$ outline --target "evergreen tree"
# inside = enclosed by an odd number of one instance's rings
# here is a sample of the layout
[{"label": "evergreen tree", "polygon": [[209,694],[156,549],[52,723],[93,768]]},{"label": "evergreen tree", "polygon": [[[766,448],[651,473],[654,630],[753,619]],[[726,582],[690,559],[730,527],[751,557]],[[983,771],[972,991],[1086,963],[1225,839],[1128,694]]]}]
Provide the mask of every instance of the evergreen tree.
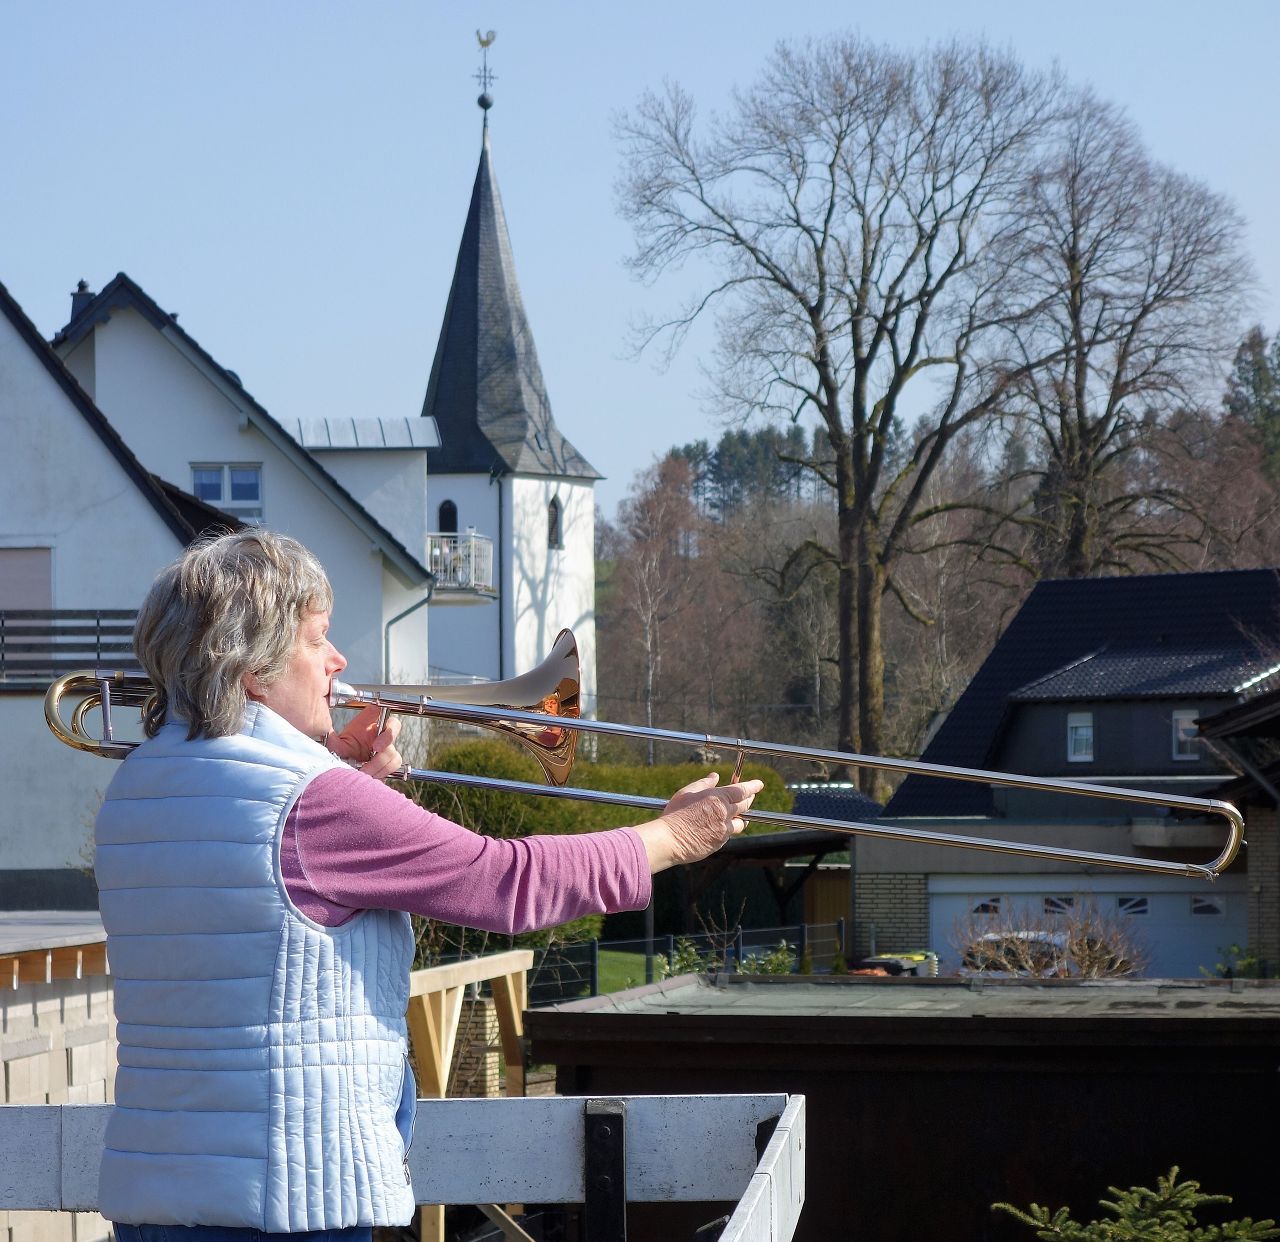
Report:
[{"label": "evergreen tree", "polygon": [[1261,328],[1255,325],[1246,336],[1237,350],[1223,405],[1228,416],[1239,418],[1255,432],[1264,452],[1267,472],[1273,480],[1280,476],[1280,332],[1273,337],[1269,346]]}]

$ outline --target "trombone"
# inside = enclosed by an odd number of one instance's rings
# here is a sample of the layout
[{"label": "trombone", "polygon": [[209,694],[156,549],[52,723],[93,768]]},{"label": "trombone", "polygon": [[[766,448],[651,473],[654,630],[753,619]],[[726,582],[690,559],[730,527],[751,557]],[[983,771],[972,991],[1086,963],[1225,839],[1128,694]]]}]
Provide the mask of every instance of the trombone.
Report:
[{"label": "trombone", "polygon": [[[1231,802],[1055,778],[1045,778],[804,747],[719,735],[658,729],[581,718],[578,652],[571,631],[562,629],[545,661],[530,672],[502,681],[463,686],[350,684],[334,680],[329,705],[339,708],[379,707],[384,716],[394,713],[480,725],[514,738],[535,756],[549,784],[542,784],[406,767],[391,775],[393,779],[428,782],[655,810],[665,807],[664,799],[568,787],[579,733],[653,739],[736,752],[735,780],[747,754],[872,768],[899,774],[915,774],[1020,789],[1132,802],[1223,818],[1228,838],[1216,859],[1202,864],[1110,854],[879,824],[836,820],[751,809],[745,819],[786,829],[814,829],[846,835],[977,850],[1070,863],[1212,880],[1228,867],[1244,843],[1244,820]],[[146,677],[109,670],[85,670],[64,675],[51,685],[45,696],[45,719],[56,736],[69,746],[113,758],[124,759],[136,744],[115,738],[110,712],[115,703],[144,709],[154,690]],[[96,738],[85,729],[86,715],[96,708],[101,714],[102,733]],[[81,695],[68,724],[60,717],[63,697]]]}]

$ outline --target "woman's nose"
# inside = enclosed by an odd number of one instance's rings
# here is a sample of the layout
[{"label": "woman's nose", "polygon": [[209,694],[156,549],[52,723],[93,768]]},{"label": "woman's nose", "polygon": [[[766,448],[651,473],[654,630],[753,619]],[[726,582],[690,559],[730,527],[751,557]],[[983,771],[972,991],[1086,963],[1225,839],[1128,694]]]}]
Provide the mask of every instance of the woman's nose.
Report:
[{"label": "woman's nose", "polygon": [[345,669],[347,665],[347,661],[343,655],[335,647],[331,647],[331,657],[330,662],[333,667],[333,672],[335,675]]}]

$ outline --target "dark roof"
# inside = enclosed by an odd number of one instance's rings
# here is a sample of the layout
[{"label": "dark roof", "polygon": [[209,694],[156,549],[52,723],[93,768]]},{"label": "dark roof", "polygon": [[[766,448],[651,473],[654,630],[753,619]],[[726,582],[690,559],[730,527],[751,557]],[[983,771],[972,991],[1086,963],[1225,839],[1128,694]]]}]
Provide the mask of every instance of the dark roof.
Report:
[{"label": "dark roof", "polygon": [[246,524],[230,514],[206,503],[152,473],[150,477],[193,529],[198,536],[238,531],[246,528]]},{"label": "dark roof", "polygon": [[792,814],[816,818],[854,822],[874,820],[884,812],[883,806],[851,785],[840,783],[816,783],[795,788]]},{"label": "dark roof", "polygon": [[1257,651],[1233,645],[1214,650],[1181,649],[1103,649],[1015,690],[1009,697],[1016,702],[1158,698],[1198,695],[1228,695],[1236,693],[1259,672]]},{"label": "dark roof", "polygon": [[0,282],[0,309],[97,436],[183,546],[191,541],[198,532],[145,469],[26,315],[4,285]]},{"label": "dark roof", "polygon": [[1240,735],[1258,737],[1280,737],[1280,689],[1270,689],[1210,716],[1202,717],[1198,723],[1201,736],[1216,738]]},{"label": "dark roof", "polygon": [[[1042,679],[1060,677],[1064,686],[1085,677],[1090,658],[1104,652],[1112,684],[1140,685],[1139,669],[1155,670],[1149,658],[1159,653],[1162,663],[1161,684],[1174,685],[1180,667],[1191,685],[1204,674],[1196,671],[1206,654],[1238,670],[1236,686],[1276,664],[1275,652],[1263,649],[1268,637],[1274,645],[1280,630],[1280,575],[1272,569],[1042,581],[1035,586],[920,758],[930,763],[989,769],[1011,704]],[[992,797],[988,786],[911,776],[902,785],[886,807],[886,817],[948,817],[993,815]],[[1100,690],[1096,698],[1128,698],[1129,692]],[[1169,689],[1168,697],[1206,693],[1197,689]],[[1229,675],[1220,671],[1216,684],[1225,685]]]},{"label": "dark roof", "polygon": [[241,397],[264,433],[320,485],[338,496],[367,527],[369,534],[406,579],[418,583],[430,581],[434,577],[417,556],[411,552],[303,448],[275,418],[248,393],[238,375],[216,361],[192,336],[179,326],[176,315],[167,313],[134,281],[125,272],[119,272],[99,293],[86,302],[52,341],[52,347],[71,349],[119,308],[130,308],[159,331],[172,334],[195,354],[201,363]]},{"label": "dark roof", "polygon": [[601,477],[564,437],[555,424],[519,288],[504,213],[492,169],[486,121],[481,155],[422,413],[437,420],[442,446],[428,450],[428,473],[512,473],[592,479]]}]

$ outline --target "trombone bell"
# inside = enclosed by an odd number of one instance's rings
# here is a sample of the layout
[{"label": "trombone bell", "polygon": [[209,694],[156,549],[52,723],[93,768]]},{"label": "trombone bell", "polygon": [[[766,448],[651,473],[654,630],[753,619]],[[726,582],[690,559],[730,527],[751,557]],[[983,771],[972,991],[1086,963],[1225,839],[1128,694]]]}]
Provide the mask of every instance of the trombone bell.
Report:
[{"label": "trombone bell", "polygon": [[[428,704],[450,703],[489,709],[495,713],[479,723],[517,740],[534,755],[549,783],[560,788],[567,783],[575,760],[577,732],[555,721],[580,718],[580,685],[578,652],[572,631],[563,628],[558,635],[548,656],[533,670],[502,681],[460,685],[382,685],[333,682],[329,701],[331,707],[358,707],[374,705],[399,713],[440,716],[441,712],[425,710]],[[503,710],[537,716],[535,720],[502,717]]]}]

